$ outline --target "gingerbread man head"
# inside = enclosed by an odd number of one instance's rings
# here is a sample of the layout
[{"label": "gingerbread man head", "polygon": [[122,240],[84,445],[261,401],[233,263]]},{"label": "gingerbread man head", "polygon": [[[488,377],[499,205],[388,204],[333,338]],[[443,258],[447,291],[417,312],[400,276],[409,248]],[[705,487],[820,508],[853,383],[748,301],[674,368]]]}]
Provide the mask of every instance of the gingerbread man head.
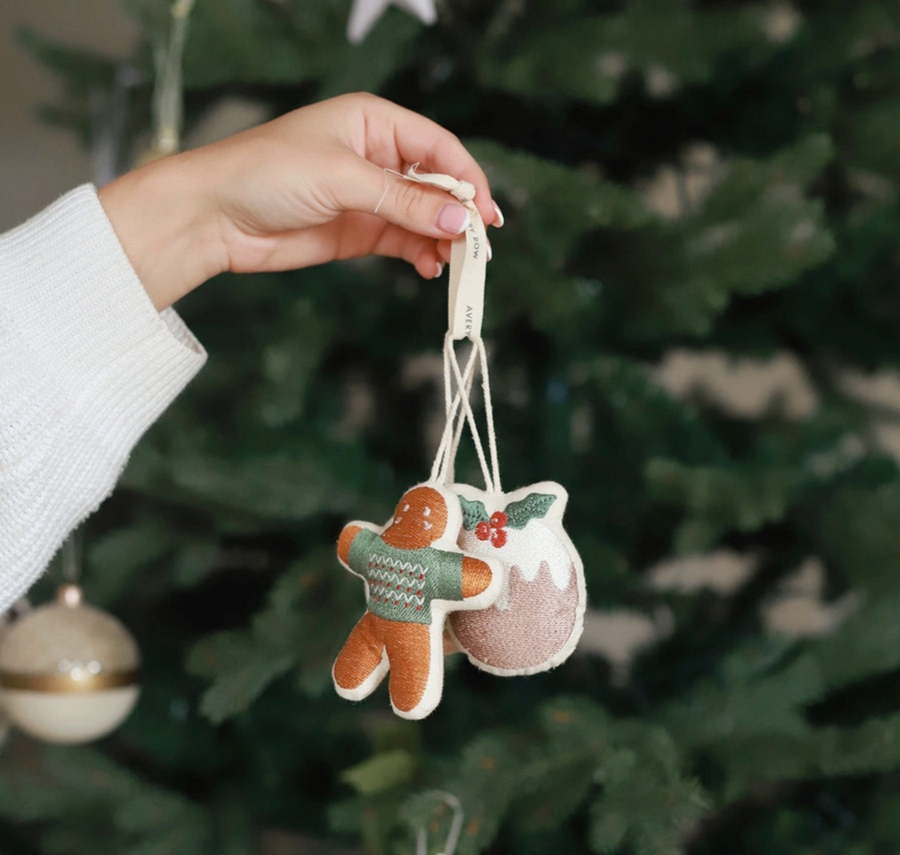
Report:
[{"label": "gingerbread man head", "polygon": [[402,549],[413,549],[427,547],[440,538],[446,530],[448,510],[444,497],[434,488],[426,486],[417,486],[405,493],[398,504],[391,523],[383,532],[382,538],[388,545]]}]

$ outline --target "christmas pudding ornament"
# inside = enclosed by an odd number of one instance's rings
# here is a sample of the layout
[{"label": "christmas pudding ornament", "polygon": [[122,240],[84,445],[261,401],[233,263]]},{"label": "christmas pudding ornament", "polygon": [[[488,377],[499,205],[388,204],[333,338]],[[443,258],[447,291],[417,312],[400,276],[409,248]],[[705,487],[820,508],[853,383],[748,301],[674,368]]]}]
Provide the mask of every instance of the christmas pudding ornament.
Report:
[{"label": "christmas pudding ornament", "polygon": [[0,704],[15,726],[33,737],[52,743],[73,744],[92,741],[108,734],[126,718],[136,703],[139,692],[138,679],[139,653],[133,638],[119,621],[108,614],[83,603],[81,588],[67,583],[60,588],[55,602],[37,608],[15,621],[4,634],[0,648]]},{"label": "christmas pudding ornament", "polygon": [[[586,591],[582,561],[562,525],[568,494],[557,482],[543,482],[504,494],[500,481],[485,347],[479,339],[464,373],[460,367],[449,335],[445,345],[445,361],[457,391],[447,410],[447,425],[431,478],[440,484],[452,481],[455,458],[465,423],[470,427],[487,488],[483,490],[462,483],[450,487],[460,498],[464,522],[458,538],[459,546],[472,554],[500,559],[503,569],[503,583],[499,597],[489,608],[464,615],[452,615],[447,628],[452,641],[479,668],[499,676],[528,675],[559,666],[573,652],[582,633],[586,603]],[[490,454],[489,465],[469,401],[476,362],[481,365]]]},{"label": "christmas pudding ornament", "polygon": [[[446,426],[432,471],[432,482],[448,485],[460,498],[464,519],[457,543],[468,553],[501,560],[503,568],[503,586],[496,602],[484,610],[452,614],[448,627],[450,637],[478,668],[500,676],[532,674],[558,666],[573,652],[582,633],[587,599],[582,561],[562,525],[568,496],[564,488],[554,482],[543,482],[506,494],[501,487],[486,350],[481,333],[485,266],[477,251],[479,235],[454,242],[450,269],[449,328],[444,345]],[[469,426],[487,489],[452,483],[456,455],[465,426]],[[476,367],[480,368],[489,453],[485,453],[470,401]],[[453,342],[469,338],[473,349],[464,372],[460,367]]]},{"label": "christmas pudding ornament", "polygon": [[482,491],[467,485],[454,485],[463,507],[463,526],[458,543],[467,553],[500,559],[503,565],[503,588],[494,604],[483,611],[452,615],[448,629],[458,645],[478,668],[500,676],[538,673],[561,664],[572,653],[582,632],[586,601],[583,567],[579,556],[561,523],[569,495],[558,483],[544,482],[510,493]]},{"label": "christmas pudding ornament", "polygon": [[338,542],[338,556],[342,564],[365,581],[367,610],[350,635],[332,669],[337,694],[351,700],[360,700],[372,693],[390,670],[389,691],[392,708],[402,718],[419,719],[428,715],[440,701],[443,685],[443,635],[446,615],[451,611],[484,608],[497,598],[502,582],[498,561],[470,556],[456,544],[463,520],[459,500],[453,493],[431,484],[420,484],[404,493],[391,519],[383,528],[364,522],[353,522],[344,527]]}]

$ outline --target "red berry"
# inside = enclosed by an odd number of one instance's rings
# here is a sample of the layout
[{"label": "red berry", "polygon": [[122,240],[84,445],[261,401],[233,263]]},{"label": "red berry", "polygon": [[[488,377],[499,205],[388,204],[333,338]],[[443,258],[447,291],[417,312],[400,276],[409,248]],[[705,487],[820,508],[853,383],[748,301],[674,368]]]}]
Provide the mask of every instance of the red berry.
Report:
[{"label": "red berry", "polygon": [[495,548],[501,548],[507,543],[507,533],[505,529],[499,528],[495,528],[491,530],[490,537],[491,541]]},{"label": "red berry", "polygon": [[490,526],[486,521],[478,522],[475,532],[477,538],[482,541],[487,541],[491,535],[491,530]]},{"label": "red berry", "polygon": [[490,518],[490,526],[496,529],[505,528],[508,522],[508,518],[505,512],[501,511],[495,511]]}]

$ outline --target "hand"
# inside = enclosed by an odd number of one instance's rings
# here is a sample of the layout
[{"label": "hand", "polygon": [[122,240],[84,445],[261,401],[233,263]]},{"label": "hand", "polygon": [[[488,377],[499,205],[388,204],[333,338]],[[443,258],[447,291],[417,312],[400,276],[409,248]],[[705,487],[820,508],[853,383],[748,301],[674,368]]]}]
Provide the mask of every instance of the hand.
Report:
[{"label": "hand", "polygon": [[162,309],[217,273],[285,270],[373,254],[405,259],[425,278],[436,278],[449,256],[449,241],[465,227],[466,209],[445,192],[398,178],[384,170],[403,172],[415,162],[422,172],[442,172],[470,182],[476,187],[476,204],[486,224],[503,224],[484,173],[456,136],[428,119],[375,96],[355,93],[304,107],[265,124],[204,147],[158,160],[127,174],[101,189],[100,199],[125,250],[157,308]]}]

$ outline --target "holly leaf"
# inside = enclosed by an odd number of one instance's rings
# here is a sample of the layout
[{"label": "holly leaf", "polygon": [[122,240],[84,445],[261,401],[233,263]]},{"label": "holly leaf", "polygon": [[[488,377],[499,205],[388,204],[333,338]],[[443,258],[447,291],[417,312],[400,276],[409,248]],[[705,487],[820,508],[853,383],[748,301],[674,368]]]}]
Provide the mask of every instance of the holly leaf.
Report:
[{"label": "holly leaf", "polygon": [[489,521],[489,516],[483,503],[477,500],[473,501],[468,500],[460,496],[460,500],[463,516],[463,525],[466,530],[474,530],[480,522],[485,522]]},{"label": "holly leaf", "polygon": [[518,529],[524,528],[530,520],[544,517],[547,513],[557,497],[551,494],[532,493],[521,500],[511,503],[505,510],[508,520],[507,524],[509,528]]}]

